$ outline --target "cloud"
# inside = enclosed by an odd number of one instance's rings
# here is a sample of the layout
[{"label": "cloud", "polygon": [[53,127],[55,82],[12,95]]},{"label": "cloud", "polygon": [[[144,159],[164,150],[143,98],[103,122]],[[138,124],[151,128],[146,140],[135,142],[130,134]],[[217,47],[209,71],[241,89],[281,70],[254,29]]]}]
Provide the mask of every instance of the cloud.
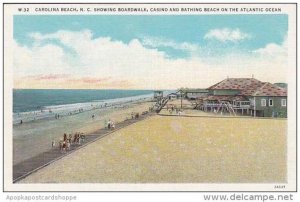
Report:
[{"label": "cloud", "polygon": [[30,47],[22,46],[14,42],[13,45],[13,65],[15,70],[14,74],[16,77],[32,75],[32,74],[36,75],[40,75],[45,73],[50,74],[56,74],[61,73],[61,69],[71,69],[70,63],[68,61],[67,56],[62,48],[56,45],[52,44],[46,44],[42,46],[36,46]]},{"label": "cloud", "polygon": [[217,40],[221,42],[239,42],[251,38],[251,35],[247,33],[245,33],[239,30],[238,28],[234,29],[226,28],[222,28],[224,29],[214,29],[205,34],[204,39],[209,40]]},{"label": "cloud", "polygon": [[23,77],[25,79],[41,80],[53,80],[64,79],[70,77],[70,75],[66,74],[49,74],[45,75],[35,75]]},{"label": "cloud", "polygon": [[102,78],[88,77],[84,77],[76,80],[77,81],[81,81],[85,83],[100,83],[104,82],[109,81],[109,78]]},{"label": "cloud", "polygon": [[129,81],[125,79],[121,80],[117,80],[112,78],[102,77],[80,77],[77,75],[70,75],[58,74],[56,75],[50,74],[48,75],[37,75],[22,77],[21,79],[15,80],[15,84],[20,88],[28,88],[28,84],[33,88],[58,89],[56,88],[75,89],[83,89],[90,88],[94,89],[103,88],[117,89],[121,86],[124,88],[131,88],[135,86]]},{"label": "cloud", "polygon": [[[212,56],[208,57],[200,54],[185,58],[169,58],[165,52],[159,50],[155,47],[162,46],[172,47],[176,49],[193,50],[193,44],[177,43],[171,40],[148,40],[146,45],[144,40],[137,39],[133,39],[127,43],[106,37],[95,37],[91,31],[87,30],[77,31],[77,32],[61,30],[54,33],[45,34],[33,33],[30,35],[35,41],[34,45],[29,47],[14,43],[14,88],[94,88],[149,89],[175,89],[181,87],[185,87],[204,88],[229,76],[230,77],[250,77],[253,73],[257,79],[271,82],[286,81],[285,73],[287,64],[286,57],[282,51],[277,51],[273,53],[272,59],[261,56],[257,57],[258,54],[266,54],[266,51],[261,51],[246,53],[232,53],[222,56]],[[53,43],[54,40],[60,43]]]},{"label": "cloud", "polygon": [[257,49],[252,52],[255,53],[261,56],[266,57],[273,57],[284,56],[286,59],[287,57],[288,50],[287,43],[287,37],[285,37],[283,42],[281,43],[283,44],[270,43],[265,46],[265,47]]},{"label": "cloud", "polygon": [[198,50],[201,48],[197,45],[186,42],[179,43],[174,41],[174,40],[167,39],[160,37],[154,37],[148,36],[142,38],[142,44],[153,48],[162,47],[168,47],[172,48],[176,50],[181,50],[193,52]]},{"label": "cloud", "polygon": [[28,34],[30,35],[28,36],[33,39],[37,42],[39,42],[45,40],[60,40],[61,43],[68,46],[71,46],[74,41],[73,42],[74,37],[76,37],[78,41],[79,40],[91,39],[92,35],[92,32],[89,30],[76,31],[72,32],[63,30],[60,30],[54,33],[41,35],[43,34],[40,33],[36,33],[38,32]]}]

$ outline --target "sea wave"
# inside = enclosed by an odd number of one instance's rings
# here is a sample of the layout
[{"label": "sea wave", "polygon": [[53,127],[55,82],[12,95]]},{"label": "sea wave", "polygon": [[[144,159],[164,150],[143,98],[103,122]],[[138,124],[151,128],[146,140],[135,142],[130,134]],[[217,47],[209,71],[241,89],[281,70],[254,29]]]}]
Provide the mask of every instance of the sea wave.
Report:
[{"label": "sea wave", "polygon": [[54,119],[76,114],[81,113],[95,109],[103,109],[107,108],[114,107],[128,103],[144,100],[146,101],[152,98],[153,94],[147,94],[141,95],[128,97],[100,100],[94,100],[89,102],[57,105],[44,106],[41,110],[36,110],[32,111],[24,112],[13,113],[13,124],[17,124],[44,119]]}]

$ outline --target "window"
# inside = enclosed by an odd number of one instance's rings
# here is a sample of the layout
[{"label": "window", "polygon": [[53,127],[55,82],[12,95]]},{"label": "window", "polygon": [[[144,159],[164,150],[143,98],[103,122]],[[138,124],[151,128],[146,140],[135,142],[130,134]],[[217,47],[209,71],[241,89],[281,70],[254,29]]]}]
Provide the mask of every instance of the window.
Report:
[{"label": "window", "polygon": [[281,106],[286,106],[286,99],[281,99]]},{"label": "window", "polygon": [[269,99],[269,106],[273,106],[273,99]]},{"label": "window", "polygon": [[261,106],[266,106],[266,99],[261,99]]}]

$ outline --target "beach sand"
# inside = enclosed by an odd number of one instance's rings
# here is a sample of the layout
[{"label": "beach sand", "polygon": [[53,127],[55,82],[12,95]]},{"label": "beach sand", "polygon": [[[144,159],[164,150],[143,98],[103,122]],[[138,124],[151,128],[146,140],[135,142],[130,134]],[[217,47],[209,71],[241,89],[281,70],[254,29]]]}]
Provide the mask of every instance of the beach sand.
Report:
[{"label": "beach sand", "polygon": [[287,179],[286,158],[286,146],[287,120],[273,119],[233,118],[201,117],[162,116],[156,115],[115,132],[55,162],[23,179],[18,183],[285,183]]},{"label": "beach sand", "polygon": [[[44,119],[16,125],[13,126],[13,163],[14,165],[22,161],[37,155],[43,152],[51,149],[52,140],[58,141],[63,138],[63,134],[66,133],[82,132],[86,134],[92,133],[101,128],[105,127],[105,120],[110,119],[116,123],[123,121],[127,118],[131,118],[131,112],[138,112],[140,113],[149,109],[149,106],[153,105],[153,102],[137,101],[139,102],[123,104],[127,108],[105,108],[88,111],[74,115],[64,117],[60,119]],[[95,114],[95,118],[91,119],[93,114]]]}]

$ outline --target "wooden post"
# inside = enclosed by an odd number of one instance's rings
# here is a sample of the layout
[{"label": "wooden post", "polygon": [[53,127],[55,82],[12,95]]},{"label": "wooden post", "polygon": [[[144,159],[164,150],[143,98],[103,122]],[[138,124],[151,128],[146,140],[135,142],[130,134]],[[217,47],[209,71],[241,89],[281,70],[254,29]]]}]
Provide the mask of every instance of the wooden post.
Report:
[{"label": "wooden post", "polygon": [[182,91],[180,91],[181,97],[181,111],[182,109]]},{"label": "wooden post", "polygon": [[256,117],[256,101],[254,96],[254,117]]}]

